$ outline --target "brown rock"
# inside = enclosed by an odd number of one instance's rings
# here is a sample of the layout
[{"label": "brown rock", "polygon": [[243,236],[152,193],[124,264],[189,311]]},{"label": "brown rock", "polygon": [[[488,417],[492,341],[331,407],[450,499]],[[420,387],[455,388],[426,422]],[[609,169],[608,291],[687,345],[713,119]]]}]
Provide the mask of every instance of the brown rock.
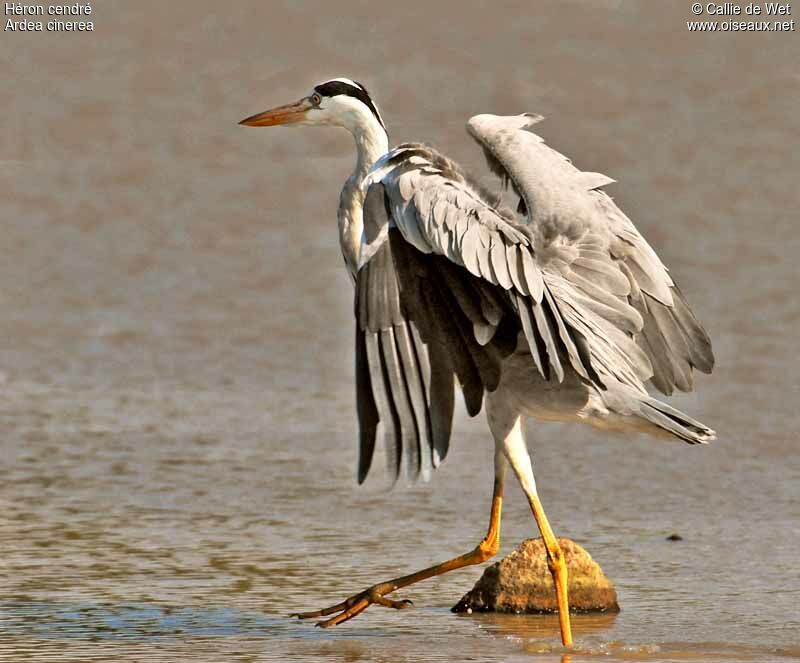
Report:
[{"label": "brown rock", "polygon": [[[539,613],[557,613],[557,603],[553,581],[547,565],[546,551],[542,538],[524,540],[517,549],[500,561],[487,568],[473,588],[451,610],[455,612],[479,611],[484,612]],[[568,568],[568,592],[571,612],[619,612],[616,590],[599,566],[583,548],[569,539],[559,539]]]}]

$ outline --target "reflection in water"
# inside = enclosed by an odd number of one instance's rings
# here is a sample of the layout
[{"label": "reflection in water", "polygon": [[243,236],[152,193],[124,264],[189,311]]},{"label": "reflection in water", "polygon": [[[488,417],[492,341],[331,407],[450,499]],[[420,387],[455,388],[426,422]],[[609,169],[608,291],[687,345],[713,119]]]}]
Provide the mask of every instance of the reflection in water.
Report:
[{"label": "reflection in water", "polygon": [[[550,641],[559,637],[559,624],[557,615],[524,615],[485,613],[478,613],[465,618],[474,619],[489,632],[505,637],[512,637],[529,640],[538,639]],[[580,633],[582,637],[606,632],[613,626],[619,613],[591,613],[589,614],[571,614],[571,620],[574,631]]]}]

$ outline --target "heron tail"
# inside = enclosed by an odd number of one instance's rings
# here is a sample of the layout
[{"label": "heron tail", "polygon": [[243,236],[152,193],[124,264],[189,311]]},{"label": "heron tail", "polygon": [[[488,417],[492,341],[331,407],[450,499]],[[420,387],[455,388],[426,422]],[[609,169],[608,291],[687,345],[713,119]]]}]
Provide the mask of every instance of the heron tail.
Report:
[{"label": "heron tail", "polygon": [[693,418],[667,404],[652,398],[641,401],[640,416],[664,430],[691,444],[705,444],[716,439],[716,432]]}]

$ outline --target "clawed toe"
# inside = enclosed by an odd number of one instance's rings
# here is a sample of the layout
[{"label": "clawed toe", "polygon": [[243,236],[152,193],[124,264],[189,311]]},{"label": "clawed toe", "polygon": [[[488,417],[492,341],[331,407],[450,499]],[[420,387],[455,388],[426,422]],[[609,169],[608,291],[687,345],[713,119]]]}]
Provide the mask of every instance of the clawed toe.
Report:
[{"label": "clawed toe", "polygon": [[397,600],[388,599],[383,594],[380,587],[376,586],[353,596],[342,602],[333,606],[319,610],[299,613],[292,613],[291,617],[295,617],[299,619],[307,619],[335,615],[331,618],[317,622],[316,627],[327,628],[348,621],[361,613],[371,605],[375,604],[394,609],[405,609],[413,606],[413,602],[407,599]]},{"label": "clawed toe", "polygon": [[396,609],[405,609],[413,606],[413,602],[407,599],[399,600],[392,600],[381,596],[374,599],[374,603],[378,604],[384,607]]},{"label": "clawed toe", "polygon": [[337,611],[344,610],[347,606],[346,602],[344,602],[333,606],[315,611],[292,613],[289,617],[295,617],[301,620],[315,618],[332,614]]}]

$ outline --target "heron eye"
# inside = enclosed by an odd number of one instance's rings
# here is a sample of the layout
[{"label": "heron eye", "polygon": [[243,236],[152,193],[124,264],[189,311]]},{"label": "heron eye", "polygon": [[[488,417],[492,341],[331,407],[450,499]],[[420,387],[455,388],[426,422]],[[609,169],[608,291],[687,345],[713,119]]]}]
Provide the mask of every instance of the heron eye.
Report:
[{"label": "heron eye", "polygon": [[319,106],[322,100],[320,95],[316,93],[312,95],[311,99],[312,103],[316,106]]}]

